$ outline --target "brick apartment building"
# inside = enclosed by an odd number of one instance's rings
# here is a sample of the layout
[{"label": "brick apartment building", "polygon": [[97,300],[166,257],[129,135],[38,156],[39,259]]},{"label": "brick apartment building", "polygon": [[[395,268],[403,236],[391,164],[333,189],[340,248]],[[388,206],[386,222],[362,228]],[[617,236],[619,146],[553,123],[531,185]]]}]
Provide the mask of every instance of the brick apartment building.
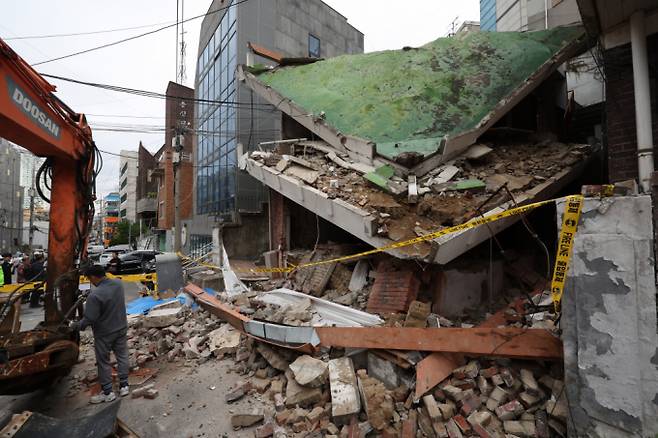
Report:
[{"label": "brick apartment building", "polygon": [[188,87],[173,82],[169,82],[166,92],[167,97],[166,101],[165,124],[166,129],[165,142],[159,157],[159,170],[154,174],[158,179],[157,212],[157,228],[159,235],[159,248],[170,250],[173,246],[173,232],[175,212],[174,184],[175,180],[174,169],[174,146],[176,131],[182,121],[188,131],[184,136],[182,158],[179,170],[181,174],[181,187],[176,189],[181,191],[181,218],[185,220],[191,218],[192,210],[193,166],[191,159],[194,141],[194,135],[191,131],[194,120],[194,90]]},{"label": "brick apartment building", "polygon": [[135,194],[137,202],[136,211],[137,219],[143,227],[150,229],[157,227],[157,198],[159,181],[155,176],[159,167],[159,160],[164,151],[164,144],[155,154],[151,154],[140,142],[137,154],[137,162],[138,170],[135,190]]}]

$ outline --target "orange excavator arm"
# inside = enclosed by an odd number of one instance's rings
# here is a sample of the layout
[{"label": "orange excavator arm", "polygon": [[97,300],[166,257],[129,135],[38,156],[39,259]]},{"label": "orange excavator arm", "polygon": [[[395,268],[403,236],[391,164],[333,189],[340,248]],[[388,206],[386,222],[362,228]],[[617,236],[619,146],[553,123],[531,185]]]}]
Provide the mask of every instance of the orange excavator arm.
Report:
[{"label": "orange excavator arm", "polygon": [[49,83],[0,39],[0,136],[22,146],[39,156],[47,157],[47,173],[52,176],[47,274],[47,286],[45,298],[45,325],[56,325],[73,305],[75,292],[78,286],[78,276],[75,267],[75,258],[86,259],[87,239],[93,217],[93,202],[95,198],[95,168],[96,151],[91,132],[84,115],[75,113],[54,95],[55,87]]}]

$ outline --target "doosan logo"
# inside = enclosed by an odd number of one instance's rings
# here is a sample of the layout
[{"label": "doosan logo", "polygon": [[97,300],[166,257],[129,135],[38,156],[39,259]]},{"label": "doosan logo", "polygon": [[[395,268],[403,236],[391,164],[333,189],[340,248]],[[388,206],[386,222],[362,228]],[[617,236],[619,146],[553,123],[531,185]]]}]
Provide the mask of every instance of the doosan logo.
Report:
[{"label": "doosan logo", "polygon": [[24,91],[20,89],[16,83],[8,77],[6,77],[10,95],[12,96],[12,100],[16,105],[18,107],[44,130],[57,139],[59,139],[60,133],[60,126],[56,123],[36,104],[28,97]]}]

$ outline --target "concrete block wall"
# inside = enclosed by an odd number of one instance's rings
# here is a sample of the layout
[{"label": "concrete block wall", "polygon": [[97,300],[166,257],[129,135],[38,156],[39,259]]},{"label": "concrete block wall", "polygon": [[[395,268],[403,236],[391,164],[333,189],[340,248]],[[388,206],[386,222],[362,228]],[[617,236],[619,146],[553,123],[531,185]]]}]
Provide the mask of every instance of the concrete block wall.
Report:
[{"label": "concrete block wall", "polygon": [[[570,410],[568,421],[571,436],[606,437],[655,437],[658,432],[658,341],[656,317],[656,294],[653,245],[652,205],[650,196],[586,199],[575,241],[563,301],[562,323],[565,358],[565,392]],[[558,203],[558,223],[561,223],[565,203]]]}]

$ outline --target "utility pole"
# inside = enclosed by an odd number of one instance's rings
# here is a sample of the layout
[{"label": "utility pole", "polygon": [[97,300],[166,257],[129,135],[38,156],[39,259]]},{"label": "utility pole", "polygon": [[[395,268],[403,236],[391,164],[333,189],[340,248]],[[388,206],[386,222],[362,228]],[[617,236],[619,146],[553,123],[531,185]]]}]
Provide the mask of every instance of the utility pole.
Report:
[{"label": "utility pole", "polygon": [[29,241],[28,243],[31,251],[33,247],[34,227],[34,212],[35,190],[35,177],[36,157],[32,161],[32,165],[31,186],[28,191],[28,194],[30,198],[29,225]]},{"label": "utility pole", "polygon": [[[174,145],[173,167],[174,173],[174,204],[175,209],[174,224],[175,231],[174,238],[174,252],[180,252],[182,245],[181,207],[181,175],[182,171],[181,167],[184,143],[184,122],[179,121],[175,130]],[[180,104],[185,104],[182,100]]]},{"label": "utility pole", "polygon": [[[187,130],[186,121],[186,102],[180,98],[178,118],[174,134],[173,147],[174,151],[173,158],[174,184],[174,252],[180,252],[182,247],[181,199],[182,185],[181,165],[184,159],[183,155],[185,135]],[[178,46],[178,10],[179,0],[177,0],[177,38],[176,36],[177,61],[176,82],[182,85],[186,78],[186,69],[185,65],[186,49],[186,44],[184,38],[184,0],[180,0],[180,49]]]}]

